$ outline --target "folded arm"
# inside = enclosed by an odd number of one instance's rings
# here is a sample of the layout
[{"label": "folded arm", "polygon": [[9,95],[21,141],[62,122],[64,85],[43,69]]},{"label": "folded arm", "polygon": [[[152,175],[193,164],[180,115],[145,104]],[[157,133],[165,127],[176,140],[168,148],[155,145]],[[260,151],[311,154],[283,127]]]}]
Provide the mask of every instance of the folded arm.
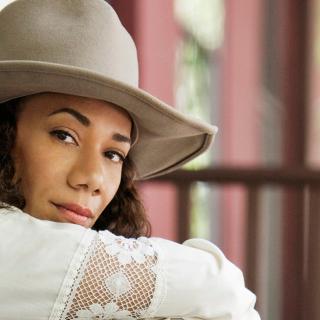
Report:
[{"label": "folded arm", "polygon": [[97,232],[73,225],[40,221],[21,212],[6,215],[6,219],[0,212],[0,232],[2,239],[0,246],[0,260],[5,261],[0,267],[1,282],[0,287],[0,299],[3,303],[0,315],[9,318],[17,312],[30,317],[40,314],[51,319],[95,319],[93,318],[110,319],[161,318],[169,317],[182,318],[194,318],[224,320],[256,320],[260,319],[254,308],[255,296],[245,288],[242,273],[224,257],[220,250],[208,241],[198,239],[190,240],[183,245],[157,238],[128,239],[116,236],[107,231]]}]

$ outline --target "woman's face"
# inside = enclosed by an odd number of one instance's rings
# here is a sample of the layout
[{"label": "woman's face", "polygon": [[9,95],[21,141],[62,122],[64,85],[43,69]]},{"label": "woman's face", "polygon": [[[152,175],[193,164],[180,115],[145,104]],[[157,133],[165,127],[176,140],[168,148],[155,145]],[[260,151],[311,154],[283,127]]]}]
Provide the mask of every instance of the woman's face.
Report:
[{"label": "woman's face", "polygon": [[59,222],[68,222],[78,224],[88,228],[92,226],[115,195],[120,184],[123,161],[130,149],[130,135],[132,123],[127,113],[111,104],[106,102],[87,98],[58,94],[45,93],[24,98],[17,122],[17,134],[15,146],[12,154],[15,164],[15,180],[20,182],[21,191],[26,201],[24,211],[37,218]]}]

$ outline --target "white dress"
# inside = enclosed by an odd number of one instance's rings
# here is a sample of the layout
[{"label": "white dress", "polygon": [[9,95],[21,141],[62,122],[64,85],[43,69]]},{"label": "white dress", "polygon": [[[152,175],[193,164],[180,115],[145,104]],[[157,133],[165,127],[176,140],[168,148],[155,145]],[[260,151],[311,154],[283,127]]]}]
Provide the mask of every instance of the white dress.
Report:
[{"label": "white dress", "polygon": [[34,218],[14,207],[12,210],[0,209],[0,320],[20,319],[52,319],[57,320],[68,319],[125,319],[148,318],[194,318],[224,320],[260,320],[258,313],[254,310],[255,296],[245,288],[241,271],[225,258],[221,251],[208,241],[198,239],[188,240],[182,245],[159,238],[146,238],[132,239],[116,236],[107,231],[97,232],[74,224],[45,221]]}]

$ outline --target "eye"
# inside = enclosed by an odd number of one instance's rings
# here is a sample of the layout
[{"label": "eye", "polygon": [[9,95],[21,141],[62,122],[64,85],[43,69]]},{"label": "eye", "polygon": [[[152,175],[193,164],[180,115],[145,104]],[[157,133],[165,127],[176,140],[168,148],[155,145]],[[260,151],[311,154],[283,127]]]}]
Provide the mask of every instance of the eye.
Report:
[{"label": "eye", "polygon": [[113,151],[106,151],[104,154],[106,158],[107,158],[116,163],[122,163],[125,159],[125,157],[121,154],[119,152]]},{"label": "eye", "polygon": [[54,136],[65,143],[69,144],[70,143],[78,145],[77,144],[76,139],[69,133],[67,131],[59,129],[60,130],[54,130],[49,133],[53,136]]}]

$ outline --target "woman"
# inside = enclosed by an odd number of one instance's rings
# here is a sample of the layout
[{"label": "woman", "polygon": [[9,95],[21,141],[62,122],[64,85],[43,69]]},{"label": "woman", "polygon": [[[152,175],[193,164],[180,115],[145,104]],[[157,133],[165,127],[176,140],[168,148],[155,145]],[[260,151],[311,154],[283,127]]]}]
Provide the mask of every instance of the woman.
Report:
[{"label": "woman", "polygon": [[0,161],[0,262],[0,319],[119,319],[176,317],[185,318],[255,320],[260,318],[254,309],[255,296],[244,287],[242,274],[212,243],[198,239],[190,240],[181,245],[162,239],[142,237],[149,234],[149,226],[133,183],[133,179],[144,179],[174,170],[207,149],[216,131],[215,127],[198,122],[176,111],[137,87],[138,78],[135,46],[111,7],[102,0],[17,0],[0,12],[0,129],[1,136]]}]

